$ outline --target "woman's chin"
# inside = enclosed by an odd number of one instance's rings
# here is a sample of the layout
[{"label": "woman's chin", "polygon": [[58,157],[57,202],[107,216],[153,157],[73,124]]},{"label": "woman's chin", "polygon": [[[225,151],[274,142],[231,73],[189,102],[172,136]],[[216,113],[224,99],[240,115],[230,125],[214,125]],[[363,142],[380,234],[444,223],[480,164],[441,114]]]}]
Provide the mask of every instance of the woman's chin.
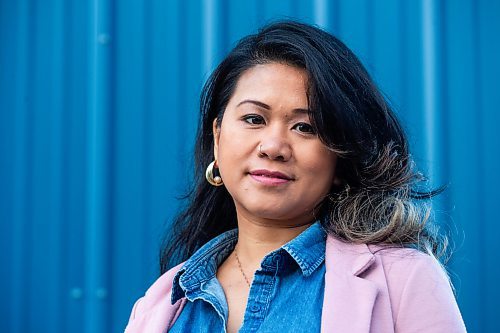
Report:
[{"label": "woman's chin", "polygon": [[251,208],[247,208],[245,214],[251,220],[260,221],[271,224],[292,226],[293,225],[301,225],[308,222],[313,218],[312,214],[305,214],[295,213],[294,215],[289,206],[287,207],[260,205],[262,206],[257,206],[253,209]]}]

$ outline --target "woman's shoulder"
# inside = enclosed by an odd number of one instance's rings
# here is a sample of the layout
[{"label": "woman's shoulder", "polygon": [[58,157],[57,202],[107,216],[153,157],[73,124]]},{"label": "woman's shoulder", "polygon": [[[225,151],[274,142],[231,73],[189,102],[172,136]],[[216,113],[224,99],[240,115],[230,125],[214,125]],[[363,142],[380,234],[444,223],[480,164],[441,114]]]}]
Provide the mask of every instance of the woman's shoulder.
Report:
[{"label": "woman's shoulder", "polygon": [[380,259],[384,264],[390,266],[394,265],[405,266],[413,266],[416,264],[442,269],[442,266],[436,257],[415,248],[405,247],[401,245],[383,244],[368,244],[367,246],[370,251],[375,257]]},{"label": "woman's shoulder", "polygon": [[165,295],[171,295],[173,283],[174,278],[178,272],[182,267],[183,263],[182,263],[172,268],[163,274],[148,288],[143,297],[137,300],[134,306],[131,314],[130,319],[134,318],[140,314],[148,311],[156,306],[161,302],[164,302],[166,298]]},{"label": "woman's shoulder", "polygon": [[[412,282],[411,278],[417,278],[421,282],[427,282],[427,287],[431,287],[435,285],[446,286],[448,290],[451,285],[448,275],[445,268],[435,256],[421,251],[414,248],[411,248],[395,245],[380,244],[382,245],[368,245],[368,247],[376,259],[377,263],[382,266],[386,277],[388,281],[394,280],[393,284],[400,282],[404,282],[406,286]],[[422,285],[421,283],[416,285]]]},{"label": "woman's shoulder", "polygon": [[334,237],[329,237],[330,244],[327,248],[326,259],[332,270],[350,270],[353,275],[373,282],[388,293],[391,298],[412,297],[417,294],[424,295],[433,295],[444,300],[454,300],[453,290],[447,273],[443,265],[433,256],[413,248],[409,248],[395,245],[379,244],[360,244],[344,242]]},{"label": "woman's shoulder", "polygon": [[337,237],[329,235],[327,242],[326,256],[341,264],[349,264],[354,266],[354,272],[361,273],[369,268],[373,269],[374,267],[383,266],[385,272],[395,269],[407,270],[408,268],[418,266],[420,268],[424,267],[431,271],[444,272],[443,267],[435,257],[416,249],[393,244],[371,244],[347,242],[342,240]]},{"label": "woman's shoulder", "polygon": [[443,265],[433,256],[414,249],[403,248],[373,247],[375,255],[383,268],[388,293],[391,303],[396,328],[410,327],[414,326],[416,321],[421,320],[428,325],[427,331],[434,327],[442,327],[451,332],[462,332],[466,331],[456,300],[451,281]]},{"label": "woman's shoulder", "polygon": [[[386,313],[391,313],[396,331],[404,331],[408,328],[422,327],[422,331],[431,332],[464,332],[465,328],[448,275],[445,269],[435,257],[415,249],[383,244],[377,245],[344,242],[334,237],[329,237],[327,245],[326,262],[330,266],[329,270],[335,273],[329,276],[345,276],[346,271],[353,275],[354,280],[359,279],[366,281],[377,290],[376,304],[379,308],[384,308]],[[342,279],[329,282],[341,283]]]},{"label": "woman's shoulder", "polygon": [[178,314],[184,303],[184,300],[178,300],[175,304],[171,304],[171,297],[173,280],[182,265],[180,264],[162,275],[149,287],[144,296],[137,300],[133,307],[128,324],[124,333],[155,332],[164,332],[166,327],[170,327],[170,324],[175,321]]},{"label": "woman's shoulder", "polygon": [[181,263],[161,275],[147,290],[145,295],[147,296],[151,295],[151,296],[159,294],[163,294],[170,292],[172,288],[172,283],[175,276],[183,266],[183,263]]}]

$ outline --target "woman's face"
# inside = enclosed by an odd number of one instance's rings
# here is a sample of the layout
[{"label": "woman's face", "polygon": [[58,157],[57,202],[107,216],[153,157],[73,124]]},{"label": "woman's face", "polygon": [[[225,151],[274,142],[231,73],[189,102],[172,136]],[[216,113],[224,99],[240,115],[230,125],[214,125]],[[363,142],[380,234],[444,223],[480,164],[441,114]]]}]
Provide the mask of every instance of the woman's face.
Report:
[{"label": "woman's face", "polygon": [[273,220],[291,226],[311,222],[313,218],[312,210],[325,196],[330,190],[335,178],[336,155],[325,146],[314,132],[308,115],[307,84],[307,73],[302,69],[278,63],[270,63],[252,67],[243,73],[238,81],[237,86],[227,105],[220,127],[214,123],[214,133],[215,141],[214,152],[224,184],[234,201],[239,220],[242,217],[263,221]]}]

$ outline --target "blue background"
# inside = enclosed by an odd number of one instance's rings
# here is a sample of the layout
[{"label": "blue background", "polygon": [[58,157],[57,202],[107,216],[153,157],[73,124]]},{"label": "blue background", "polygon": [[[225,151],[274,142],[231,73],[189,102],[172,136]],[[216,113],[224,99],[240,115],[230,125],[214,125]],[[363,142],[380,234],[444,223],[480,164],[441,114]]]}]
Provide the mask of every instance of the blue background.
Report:
[{"label": "blue background", "polygon": [[492,0],[343,0],[331,1],[265,0],[255,1],[215,0],[160,1],[120,0],[70,1],[0,0],[0,261],[0,332],[122,332],[133,303],[157,277],[160,238],[180,204],[176,198],[183,194],[191,177],[193,140],[197,122],[199,92],[209,72],[238,39],[273,19],[293,17],[319,25],[343,39],[360,57],[393,104],[409,134],[416,162],[431,178],[434,185],[449,184],[448,191],[435,202],[437,219],[451,230],[456,251],[449,267],[465,322],[470,332],[499,332],[500,290],[496,283],[500,274],[496,244],[500,234],[497,226],[499,153],[500,1]]}]

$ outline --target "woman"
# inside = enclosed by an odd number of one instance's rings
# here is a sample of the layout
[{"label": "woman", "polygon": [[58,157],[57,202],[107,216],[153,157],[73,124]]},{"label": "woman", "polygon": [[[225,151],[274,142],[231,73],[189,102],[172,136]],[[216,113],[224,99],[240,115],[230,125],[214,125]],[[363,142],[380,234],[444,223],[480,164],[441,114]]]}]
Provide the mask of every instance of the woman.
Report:
[{"label": "woman", "polygon": [[415,190],[423,178],[413,167],[406,138],[394,114],[355,55],[339,40],[318,28],[295,22],[281,22],[264,27],[259,33],[242,39],[211,75],[204,88],[201,101],[201,122],[196,143],[196,181],[187,208],[176,219],[173,238],[167,242],[161,257],[162,275],[135,305],[126,332],[276,332],[458,332],[464,332],[465,328],[446,274],[435,257],[444,249],[444,240],[429,222],[426,200],[437,193]]}]

